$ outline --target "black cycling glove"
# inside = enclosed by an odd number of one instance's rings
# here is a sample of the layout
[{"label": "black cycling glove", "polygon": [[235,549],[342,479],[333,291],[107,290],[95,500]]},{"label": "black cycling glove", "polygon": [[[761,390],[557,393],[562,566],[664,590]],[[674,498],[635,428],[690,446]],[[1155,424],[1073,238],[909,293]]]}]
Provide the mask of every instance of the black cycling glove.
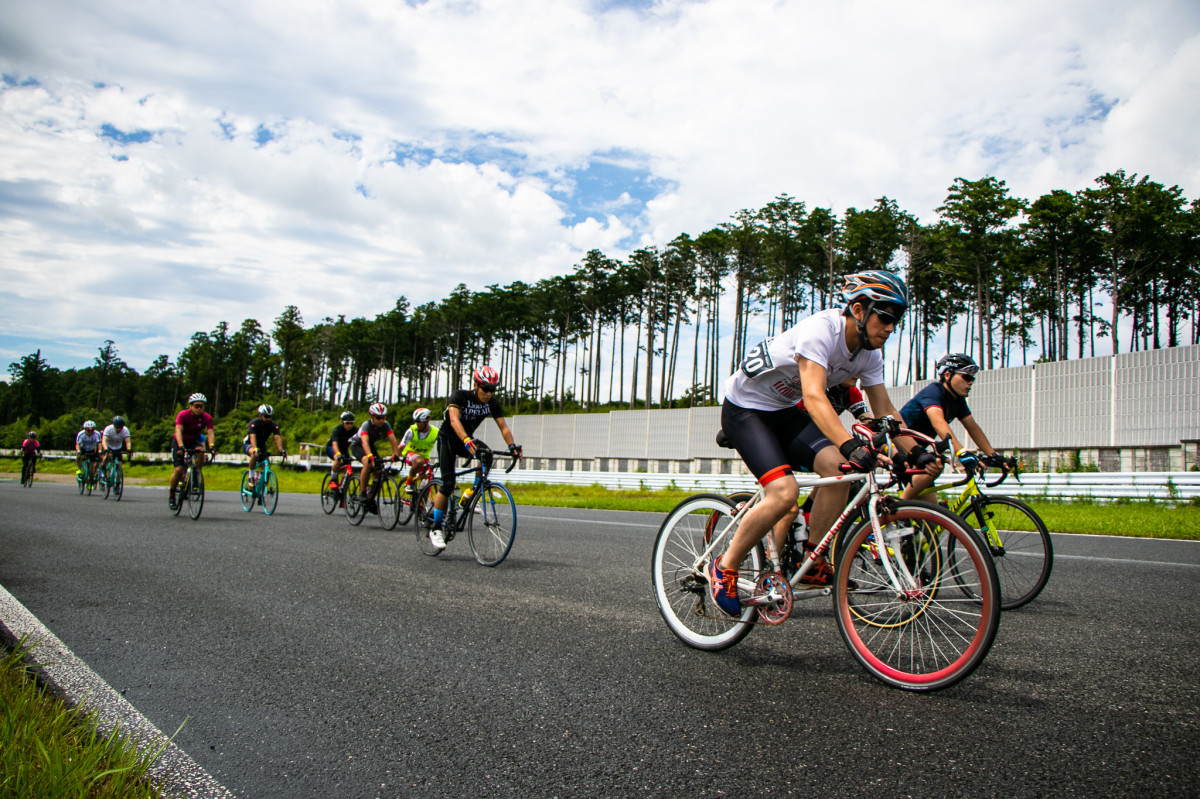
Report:
[{"label": "black cycling glove", "polygon": [[861,438],[854,437],[841,444],[839,449],[844,458],[856,469],[860,471],[869,471],[874,468],[876,461],[876,452],[871,449],[869,442]]},{"label": "black cycling glove", "polygon": [[922,452],[915,457],[914,468],[923,469],[929,465],[938,461],[938,456],[932,453],[926,452]]},{"label": "black cycling glove", "polygon": [[998,468],[1006,466],[1007,464],[1006,458],[996,451],[983,457],[983,463],[989,466]]}]

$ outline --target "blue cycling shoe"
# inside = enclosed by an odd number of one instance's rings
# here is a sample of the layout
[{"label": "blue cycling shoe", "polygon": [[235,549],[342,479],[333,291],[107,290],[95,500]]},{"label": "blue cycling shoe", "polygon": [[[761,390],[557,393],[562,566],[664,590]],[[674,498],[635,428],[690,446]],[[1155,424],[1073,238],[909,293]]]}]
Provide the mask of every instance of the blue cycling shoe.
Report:
[{"label": "blue cycling shoe", "polygon": [[706,575],[709,581],[710,591],[713,600],[722,611],[731,616],[738,617],[741,613],[741,606],[738,597],[737,580],[739,572],[735,569],[722,569],[719,564],[720,558],[715,558],[706,569]]}]

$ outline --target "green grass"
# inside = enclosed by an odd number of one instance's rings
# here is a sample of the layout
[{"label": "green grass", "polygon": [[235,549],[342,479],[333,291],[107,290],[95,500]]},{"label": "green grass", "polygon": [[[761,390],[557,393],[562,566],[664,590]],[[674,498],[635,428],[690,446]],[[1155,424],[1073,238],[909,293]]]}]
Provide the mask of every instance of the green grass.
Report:
[{"label": "green grass", "polygon": [[1048,502],[1043,500],[1028,502],[1043,520],[1050,531],[1056,533],[1081,533],[1190,540],[1200,540],[1200,508],[1187,502],[1172,507],[1160,502],[1141,502],[1098,504],[1090,502]]},{"label": "green grass", "polygon": [[69,708],[38,685],[24,660],[25,644],[23,639],[12,652],[0,649],[0,797],[38,797],[42,799],[105,799],[109,797],[160,797],[162,792],[145,779],[146,770],[167,743],[156,744],[157,748],[145,758],[139,755],[130,740],[115,730],[106,737],[98,731],[94,712],[85,713]]},{"label": "green grass", "polygon": [[[1200,516],[1196,503],[1136,502],[1099,503],[1088,499],[1058,502],[1026,498],[1054,533],[1082,533],[1195,540],[1200,540]],[[625,510],[665,513],[693,492],[680,490],[610,490],[597,485],[579,486],[522,483],[509,485],[519,505]],[[319,493],[323,471],[304,472],[283,468],[276,470],[283,493]],[[216,490],[239,490],[243,467],[210,464],[205,469],[206,488]],[[148,485],[168,485],[170,470],[166,465],[125,465],[126,478],[146,480]],[[38,468],[42,472],[74,474],[74,462],[43,461]],[[20,472],[18,462],[13,471]]]}]

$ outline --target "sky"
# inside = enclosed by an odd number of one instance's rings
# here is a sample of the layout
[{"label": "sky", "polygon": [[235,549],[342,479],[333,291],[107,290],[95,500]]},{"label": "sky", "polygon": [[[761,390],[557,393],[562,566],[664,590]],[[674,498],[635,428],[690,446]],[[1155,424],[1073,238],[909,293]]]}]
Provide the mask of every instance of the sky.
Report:
[{"label": "sky", "polygon": [[615,258],[686,233],[697,235],[785,192],[813,207],[868,208],[884,195],[928,223],[955,179],[995,175],[1019,198],[1084,187],[1119,168],[1200,195],[1200,3],[1195,0],[842,0],[838,2],[743,0],[186,0],[0,0],[0,367],[38,349],[54,367],[89,366],[106,339],[140,372],[162,353],[174,359],[193,333],[254,317],[268,330],[286,305],[297,305],[308,325],[341,314],[374,318],[405,296],[412,305],[443,300],[460,281],[473,291],[570,272],[593,247]]}]

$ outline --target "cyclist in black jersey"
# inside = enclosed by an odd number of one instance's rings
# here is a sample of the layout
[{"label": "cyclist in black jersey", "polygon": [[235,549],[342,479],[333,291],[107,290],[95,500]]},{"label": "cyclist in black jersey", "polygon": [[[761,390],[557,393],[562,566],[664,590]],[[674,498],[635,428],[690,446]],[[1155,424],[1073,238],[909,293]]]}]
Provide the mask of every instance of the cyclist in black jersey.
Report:
[{"label": "cyclist in black jersey", "polygon": [[480,366],[473,371],[474,388],[457,390],[450,397],[443,418],[443,423],[437,442],[441,473],[441,485],[434,500],[433,523],[429,538],[432,544],[439,549],[446,547],[441,530],[449,498],[455,488],[455,464],[458,457],[471,458],[480,453],[486,458],[488,451],[482,441],[477,442],[471,437],[485,418],[492,417],[514,457],[520,458],[523,449],[514,442],[513,436],[504,418],[504,412],[494,394],[500,382],[499,372],[490,366]]},{"label": "cyclist in black jersey", "polygon": [[350,439],[350,452],[363,464],[360,477],[360,492],[365,501],[368,491],[369,479],[374,459],[376,457],[375,446],[380,439],[387,438],[392,446],[392,460],[396,460],[400,449],[399,443],[390,424],[386,420],[387,407],[380,403],[375,403],[368,407],[369,420],[363,423],[360,429]]},{"label": "cyclist in black jersey", "polygon": [[252,484],[256,477],[255,469],[257,462],[266,454],[267,439],[273,436],[276,445],[276,449],[286,457],[286,452],[283,447],[280,427],[273,419],[273,408],[268,403],[258,406],[258,418],[250,421],[248,425],[248,432],[244,446],[244,451],[249,457],[249,468]]},{"label": "cyclist in black jersey", "polygon": [[350,450],[350,441],[356,431],[355,423],[356,419],[355,414],[350,411],[346,411],[341,414],[339,423],[332,431],[324,450],[327,457],[334,461],[335,467],[344,460],[349,461],[353,459]]}]

